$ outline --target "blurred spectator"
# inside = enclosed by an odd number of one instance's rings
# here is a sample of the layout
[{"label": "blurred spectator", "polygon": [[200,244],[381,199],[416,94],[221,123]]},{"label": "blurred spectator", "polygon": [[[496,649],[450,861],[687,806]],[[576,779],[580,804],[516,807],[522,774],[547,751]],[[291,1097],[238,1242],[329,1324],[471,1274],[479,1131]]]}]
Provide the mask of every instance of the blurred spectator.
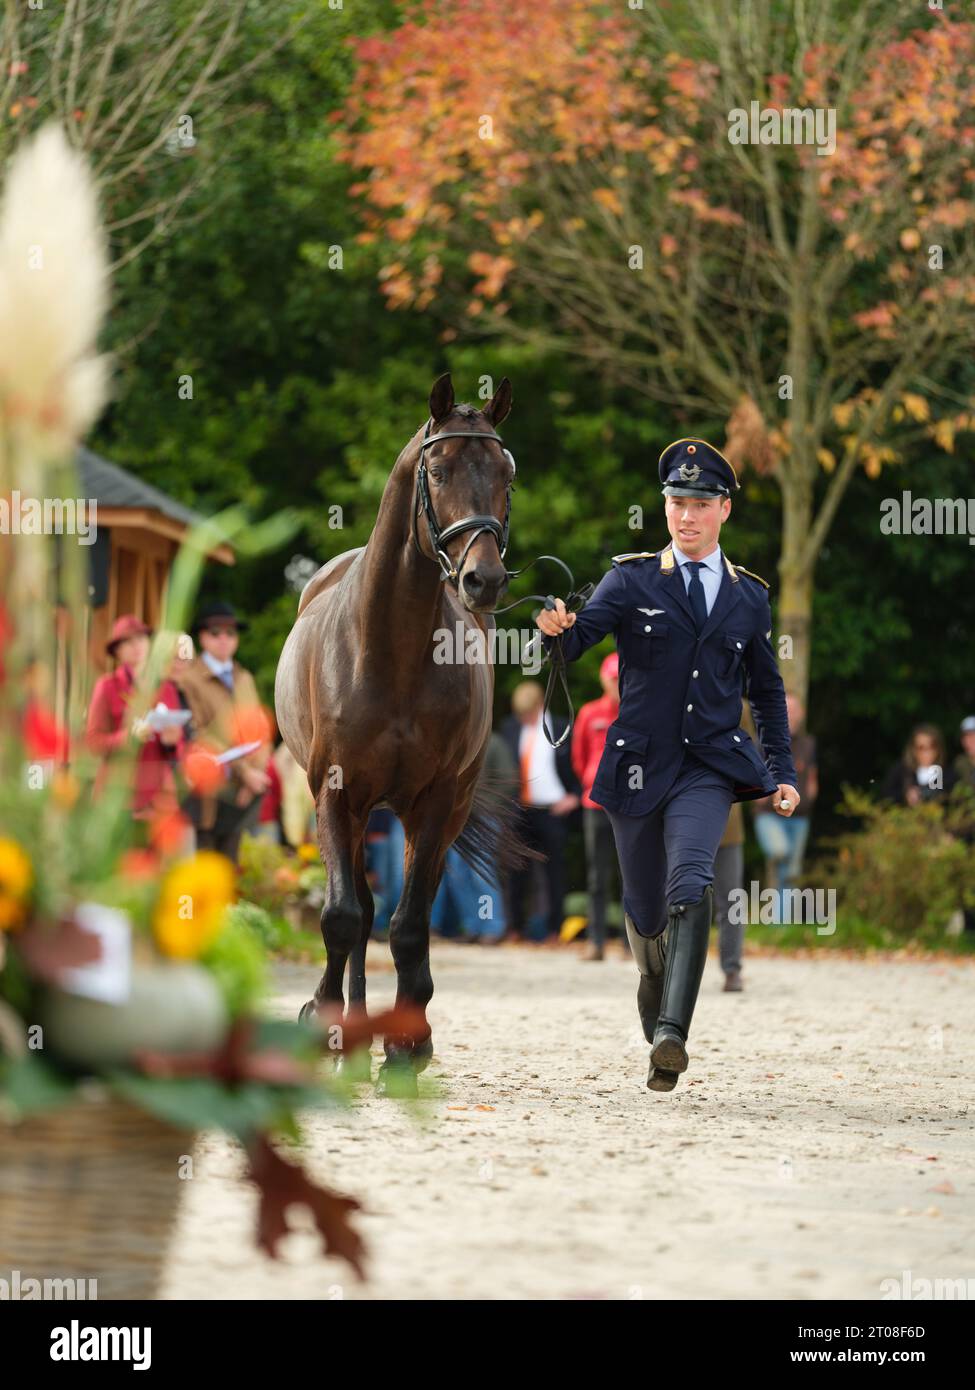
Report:
[{"label": "blurred spectator", "polygon": [[192,794],[186,805],[197,831],[198,847],[214,850],[236,861],[240,839],[244,831],[252,832],[258,821],[262,800],[271,780],[266,766],[270,756],[269,724],[262,710],[253,676],[234,659],[239,642],[239,632],[247,626],[230,605],[217,602],[202,609],[194,625],[201,652],[180,674],[180,686],[192,712],[196,738],[213,751],[224,751],[259,738],[262,747],[225,765],[226,781],[216,793]]},{"label": "blurred spectator", "polygon": [[508,744],[498,732],[492,730],[487,744],[482,772],[482,780],[505,797],[513,801],[518,801],[520,781],[518,765]]},{"label": "blurred spectator", "polygon": [[[192,713],[189,703],[181,687],[182,676],[191,667],[196,655],[192,636],[185,632],[180,632],[176,636],[172,660],[169,670],[169,677],[175,684],[182,708]],[[195,735],[192,720],[184,727],[184,734],[187,743],[193,742]]]},{"label": "blurred spectator", "polygon": [[793,756],[798,775],[799,811],[790,817],[780,816],[773,811],[771,797],[751,802],[756,835],[766,860],[768,885],[777,890],[773,921],[781,922],[782,892],[792,888],[801,875],[813,809],[818,793],[818,771],[815,739],[804,729],[805,711],[801,698],[793,694],[787,694],[787,706]]},{"label": "blurred spectator", "polygon": [[269,786],[261,801],[258,822],[253,832],[255,837],[281,844],[283,840],[283,833],[281,817],[282,805],[282,782],[274,757],[268,761],[266,770],[269,777]]},{"label": "blurred spectator", "polygon": [[[432,906],[431,928],[439,933],[490,942],[499,941],[505,930],[506,919],[502,886],[496,877],[486,878],[465,864],[458,852],[452,846],[447,852],[444,873]],[[367,868],[375,894],[376,906],[373,934],[379,937],[388,931],[389,922],[402,894],[405,835],[402,824],[390,809],[375,809],[370,815],[366,835]],[[507,747],[498,734],[492,732],[488,741],[481,777],[494,791],[512,799],[517,793],[518,774]]]},{"label": "blurred spectator", "polygon": [[741,803],[736,802],[731,805],[727,826],[715,858],[714,879],[714,906],[719,935],[719,952],[721,967],[725,976],[724,991],[739,992],[743,989],[741,974],[745,925],[744,920],[731,922],[729,911],[729,899],[732,892],[743,888],[744,855],[744,820]]},{"label": "blurred spectator", "polygon": [[619,660],[617,651],[605,656],[600,668],[601,697],[582,705],[574,723],[571,748],[573,769],[583,789],[581,798],[589,901],[588,933],[591,944],[586,961],[603,960],[606,935],[606,907],[611,887],[617,881],[618,863],[611,823],[602,807],[592,801],[590,794],[604,748],[607,730],[617,717],[619,709]]},{"label": "blurred spectator", "polygon": [[913,806],[943,799],[955,784],[956,777],[953,769],[945,766],[945,743],[941,730],[934,725],[922,724],[915,727],[900,760],[890,768],[880,790],[880,797],[898,804]]},{"label": "blurred spectator", "polygon": [[[558,935],[563,918],[567,816],[578,807],[581,788],[572,766],[569,739],[556,750],[551,746],[543,728],[543,689],[536,681],[523,681],[516,686],[512,696],[512,714],[503,722],[502,736],[520,771],[519,799],[522,810],[521,833],[526,842],[546,855],[545,872],[548,890],[548,907],[545,934],[550,937]],[[518,938],[524,934],[526,899],[531,887],[532,869],[531,865],[512,873],[510,887],[511,933]],[[556,738],[565,732],[568,720],[561,716],[550,716],[550,726]]]},{"label": "blurred spectator", "polygon": [[390,920],[402,894],[404,875],[405,833],[401,822],[389,808],[376,808],[370,813],[366,830],[366,867],[374,893],[375,912],[372,936],[382,940],[388,932]]},{"label": "blurred spectator", "polygon": [[960,738],[962,750],[954,761],[953,768],[955,783],[968,787],[975,791],[975,716],[969,716],[962,720],[960,728]]},{"label": "blurred spectator", "polygon": [[505,916],[502,897],[498,883],[485,877],[465,863],[456,849],[452,846],[446,853],[444,872],[434,902],[431,915],[431,929],[443,935],[453,935],[467,941],[479,941],[485,944],[497,944],[505,933]]},{"label": "blurred spectator", "polygon": [[[494,945],[501,940],[507,926],[502,885],[497,875],[486,877],[465,863],[455,848],[451,847],[447,853],[444,873],[432,908],[431,925],[434,930],[446,935],[451,928],[464,939]],[[518,789],[518,772],[508,747],[500,736],[492,730],[486,748],[481,780],[507,799],[515,800]]]},{"label": "blurred spectator", "polygon": [[[137,819],[148,819],[150,815],[174,812],[178,803],[174,769],[185,746],[185,730],[175,727],[153,732],[145,718],[133,722],[129,708],[147,664],[152,631],[134,615],[123,615],[116,620],[105,650],[114,663],[114,670],[98,679],[93,691],[87,719],[86,740],[91,750],[104,758],[99,782],[103,782],[112,756],[133,739],[142,744],[136,761],[132,812]],[[152,702],[174,710],[182,709],[178,688],[168,677],[161,684]]]},{"label": "blurred spectator", "polygon": [[[968,716],[962,720],[960,727],[960,738],[962,750],[955,760],[953,766],[956,785],[967,788],[975,794],[975,716]],[[975,909],[963,908],[964,930],[975,933]],[[975,854],[975,833],[970,829],[963,835]]]},{"label": "blurred spectator", "polygon": [[283,741],[278,746],[271,759],[277,770],[281,786],[281,800],[280,817],[284,841],[294,848],[310,841],[314,844],[317,840],[314,799],[310,790],[306,774]]}]

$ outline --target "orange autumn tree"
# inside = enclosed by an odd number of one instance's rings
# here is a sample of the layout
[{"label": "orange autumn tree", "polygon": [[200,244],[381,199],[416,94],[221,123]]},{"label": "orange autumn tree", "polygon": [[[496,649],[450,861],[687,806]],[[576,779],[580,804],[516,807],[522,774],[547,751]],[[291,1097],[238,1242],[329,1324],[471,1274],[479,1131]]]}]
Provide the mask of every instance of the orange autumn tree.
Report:
[{"label": "orange autumn tree", "polygon": [[[582,358],[616,382],[670,405],[692,429],[717,415],[727,421],[727,448],[735,461],[772,474],[782,493],[779,629],[792,638],[794,659],[784,667],[789,688],[807,694],[814,566],[854,470],[877,476],[918,433],[950,451],[959,432],[975,428],[975,404],[952,393],[953,371],[975,345],[975,164],[975,28],[952,3],[930,13],[912,0],[755,1],[729,21],[725,0],[609,7],[586,0],[428,0],[407,10],[399,28],[358,44],[356,80],[341,121],[344,157],[365,176],[353,187],[363,205],[364,239],[380,242],[386,260],[380,277],[391,308],[433,308],[455,333],[503,333]],[[733,112],[750,113],[753,101],[771,124],[794,108],[822,118],[825,154],[807,144],[732,142]],[[835,111],[835,143],[828,138],[829,110]]]}]

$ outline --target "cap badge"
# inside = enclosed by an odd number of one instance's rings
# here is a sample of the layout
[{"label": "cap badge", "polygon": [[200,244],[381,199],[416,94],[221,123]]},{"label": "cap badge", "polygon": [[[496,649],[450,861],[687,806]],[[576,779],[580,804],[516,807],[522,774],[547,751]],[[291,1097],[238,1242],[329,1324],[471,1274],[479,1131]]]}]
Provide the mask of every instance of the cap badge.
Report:
[{"label": "cap badge", "polygon": [[686,482],[695,482],[699,477],[701,473],[701,469],[699,465],[695,464],[691,465],[681,464],[678,470],[680,478]]}]

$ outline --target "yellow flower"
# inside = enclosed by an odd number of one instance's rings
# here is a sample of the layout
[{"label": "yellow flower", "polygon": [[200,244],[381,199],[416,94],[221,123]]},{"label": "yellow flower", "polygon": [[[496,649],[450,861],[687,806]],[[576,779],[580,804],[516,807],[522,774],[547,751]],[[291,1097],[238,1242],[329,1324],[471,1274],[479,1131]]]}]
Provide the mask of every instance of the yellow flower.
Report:
[{"label": "yellow flower", "polygon": [[315,844],[305,842],[298,847],[297,853],[301,862],[316,864],[321,861],[318,846]]},{"label": "yellow flower", "polygon": [[31,861],[19,844],[9,839],[0,839],[0,931],[19,925],[26,915],[27,902],[34,880]]},{"label": "yellow flower", "polygon": [[196,959],[220,932],[225,910],[234,899],[236,883],[234,867],[228,858],[212,851],[200,851],[191,859],[174,864],[165,877],[153,921],[155,940],[165,955],[180,959]]}]

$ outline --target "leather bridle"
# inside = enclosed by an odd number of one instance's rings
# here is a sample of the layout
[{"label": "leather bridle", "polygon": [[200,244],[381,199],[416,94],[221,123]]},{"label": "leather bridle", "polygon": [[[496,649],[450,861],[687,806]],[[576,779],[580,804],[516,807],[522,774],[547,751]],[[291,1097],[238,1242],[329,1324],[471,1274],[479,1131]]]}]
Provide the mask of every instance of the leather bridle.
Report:
[{"label": "leather bridle", "polygon": [[[424,450],[435,443],[451,438],[496,440],[510,463],[514,477],[516,460],[498,435],[492,432],[446,431],[431,436],[432,419],[427,424],[421,444],[411,521],[412,540],[417,552],[430,560],[418,543],[417,521],[421,508],[425,517],[431,544],[444,581],[456,585],[471,547],[480,534],[487,532],[495,537],[502,562],[508,546],[512,481],[507,482],[504,519],[500,521],[493,515],[471,515],[440,529],[430,497]],[[571,735],[574,717],[560,635],[554,640],[549,656],[551,665],[543,699],[543,731],[548,742],[556,749]],[[594,584],[588,583],[575,590],[573,576],[567,565],[556,556],[541,555],[520,570],[506,570],[507,580],[517,577],[542,560],[552,561],[563,570],[568,580],[569,589],[565,601],[567,610],[580,612],[593,592]],[[565,697],[568,714],[566,729],[557,739],[545,724],[545,715],[550,712],[556,681],[560,683]],[[556,606],[552,595],[533,594],[524,596],[503,607],[491,610],[496,616],[507,612],[525,602],[537,601],[550,610]],[[468,531],[473,532],[455,565],[444,548],[450,540]]]},{"label": "leather bridle", "polygon": [[[412,514],[412,538],[418,553],[424,554],[419,544],[417,532],[417,521],[421,508],[425,517],[431,544],[444,580],[456,585],[471,547],[480,535],[487,532],[494,536],[503,562],[508,543],[512,482],[507,482],[504,519],[500,521],[493,515],[470,515],[441,529],[437,520],[430,495],[424,450],[442,440],[453,438],[492,440],[498,442],[511,465],[513,476],[515,469],[515,460],[498,435],[492,432],[445,431],[431,436],[432,419],[427,425],[420,447],[420,461],[417,469],[415,496]],[[473,532],[455,565],[445,549],[449,541],[468,531]]]}]

